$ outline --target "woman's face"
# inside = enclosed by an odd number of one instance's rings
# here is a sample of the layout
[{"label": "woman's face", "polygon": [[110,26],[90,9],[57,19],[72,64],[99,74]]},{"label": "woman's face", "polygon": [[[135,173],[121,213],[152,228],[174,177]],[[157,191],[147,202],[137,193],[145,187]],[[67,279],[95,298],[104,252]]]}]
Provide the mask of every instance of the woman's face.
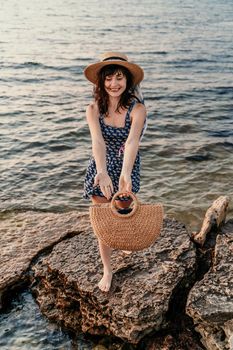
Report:
[{"label": "woman's face", "polygon": [[104,82],[105,91],[112,97],[120,97],[123,92],[124,92],[126,88],[127,82],[126,76],[120,71],[118,71],[111,75],[107,75]]}]

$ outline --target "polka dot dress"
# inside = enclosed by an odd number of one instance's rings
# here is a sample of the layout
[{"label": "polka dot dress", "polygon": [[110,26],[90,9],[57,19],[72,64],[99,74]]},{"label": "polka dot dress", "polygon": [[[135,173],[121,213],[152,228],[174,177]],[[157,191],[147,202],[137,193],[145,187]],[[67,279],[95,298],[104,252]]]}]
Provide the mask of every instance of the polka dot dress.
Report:
[{"label": "polka dot dress", "polygon": [[[134,106],[137,101],[134,100],[130,105],[127,112],[125,120],[125,127],[115,127],[105,124],[103,115],[99,119],[102,133],[106,146],[106,161],[107,171],[112,181],[114,189],[114,193],[118,192],[118,185],[122,167],[123,163],[124,151],[124,144],[128,137],[130,130],[131,125],[130,118],[130,113]],[[97,172],[96,169],[96,165],[95,161],[92,156],[89,161],[84,182],[84,188],[83,199],[89,199],[93,195],[104,197],[101,191],[99,186],[93,187],[95,177]],[[140,155],[138,151],[132,171],[131,175],[132,183],[132,192],[137,193],[140,188]],[[127,197],[122,197],[122,200],[127,200]]]}]

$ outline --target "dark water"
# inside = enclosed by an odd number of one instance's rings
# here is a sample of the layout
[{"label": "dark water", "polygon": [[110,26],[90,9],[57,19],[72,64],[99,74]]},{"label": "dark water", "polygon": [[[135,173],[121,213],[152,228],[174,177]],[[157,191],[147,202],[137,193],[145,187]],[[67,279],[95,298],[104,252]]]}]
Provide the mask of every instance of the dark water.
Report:
[{"label": "dark water", "polygon": [[233,84],[232,80],[233,62],[233,44],[232,40],[233,24],[233,0],[183,1],[179,0],[115,1],[73,1],[49,0],[45,2],[9,0],[1,3],[0,20],[1,25],[0,80],[0,211],[29,210],[67,211],[72,209],[87,210],[88,201],[82,200],[83,179],[91,150],[89,133],[85,118],[85,109],[91,98],[92,87],[83,77],[83,68],[89,63],[95,61],[99,54],[108,50],[121,50],[145,69],[145,77],[142,86],[148,112],[148,128],[141,145],[142,163],[140,200],[163,201],[167,214],[181,220],[193,229],[199,226],[205,211],[215,198],[221,195],[229,195],[232,199],[233,157]]},{"label": "dark water", "polygon": [[22,350],[20,349],[29,350],[35,349],[40,350],[54,349],[52,350],[89,350],[93,349],[94,343],[90,340],[86,339],[81,335],[74,339],[67,333],[61,330],[57,325],[47,321],[44,317],[42,317],[39,309],[32,297],[26,290],[19,296],[14,298],[11,306],[4,315],[1,315],[0,336],[0,349],[3,350]]}]

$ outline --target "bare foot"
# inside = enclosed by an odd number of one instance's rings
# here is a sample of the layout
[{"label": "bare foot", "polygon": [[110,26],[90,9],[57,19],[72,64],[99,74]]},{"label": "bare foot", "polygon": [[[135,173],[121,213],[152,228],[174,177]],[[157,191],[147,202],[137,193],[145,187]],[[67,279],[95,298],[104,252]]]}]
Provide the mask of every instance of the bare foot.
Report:
[{"label": "bare foot", "polygon": [[106,272],[108,273],[104,273],[104,274],[98,285],[98,287],[99,287],[101,291],[106,292],[108,292],[110,290],[112,278],[113,275],[112,272]]},{"label": "bare foot", "polygon": [[123,254],[124,253],[128,255],[132,254],[132,251],[129,251],[123,250]]}]

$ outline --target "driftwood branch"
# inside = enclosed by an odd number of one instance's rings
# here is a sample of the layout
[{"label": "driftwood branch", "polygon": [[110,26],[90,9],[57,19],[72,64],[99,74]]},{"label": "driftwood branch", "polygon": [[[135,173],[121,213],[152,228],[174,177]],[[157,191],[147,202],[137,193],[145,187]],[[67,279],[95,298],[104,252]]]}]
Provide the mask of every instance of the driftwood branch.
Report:
[{"label": "driftwood branch", "polygon": [[197,243],[203,246],[203,243],[204,245],[206,239],[206,235],[210,232],[213,227],[215,226],[219,227],[221,224],[225,222],[227,210],[229,202],[229,197],[225,196],[221,196],[215,200],[212,205],[207,211],[204,218],[202,226],[200,232],[194,233],[193,234],[193,240]]}]

